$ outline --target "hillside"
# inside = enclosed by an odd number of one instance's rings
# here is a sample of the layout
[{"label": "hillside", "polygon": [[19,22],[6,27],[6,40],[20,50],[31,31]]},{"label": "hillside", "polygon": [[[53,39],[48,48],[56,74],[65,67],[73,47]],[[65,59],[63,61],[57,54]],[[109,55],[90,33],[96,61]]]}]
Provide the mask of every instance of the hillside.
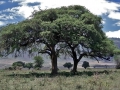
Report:
[{"label": "hillside", "polygon": [[115,44],[120,50],[120,38],[110,38]]}]

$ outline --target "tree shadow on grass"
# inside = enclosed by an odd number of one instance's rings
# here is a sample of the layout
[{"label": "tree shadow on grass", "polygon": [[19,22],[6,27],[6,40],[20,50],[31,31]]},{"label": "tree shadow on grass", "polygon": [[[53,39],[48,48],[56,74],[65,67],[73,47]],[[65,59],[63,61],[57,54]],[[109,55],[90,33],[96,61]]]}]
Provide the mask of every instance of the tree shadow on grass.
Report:
[{"label": "tree shadow on grass", "polygon": [[27,73],[29,74],[23,74],[25,73],[21,74],[13,73],[6,76],[13,77],[17,77],[26,78],[35,77],[39,78],[42,77],[40,78],[45,77],[49,77],[62,76],[68,77],[77,76],[87,75],[88,76],[93,76],[95,74],[99,74],[97,75],[102,74],[106,74],[107,75],[111,73],[115,72],[117,71],[106,70],[102,70],[104,71],[86,71],[76,72],[74,75],[73,73],[64,71],[60,72],[56,75],[50,75],[52,74],[45,72],[45,73],[31,72]]}]

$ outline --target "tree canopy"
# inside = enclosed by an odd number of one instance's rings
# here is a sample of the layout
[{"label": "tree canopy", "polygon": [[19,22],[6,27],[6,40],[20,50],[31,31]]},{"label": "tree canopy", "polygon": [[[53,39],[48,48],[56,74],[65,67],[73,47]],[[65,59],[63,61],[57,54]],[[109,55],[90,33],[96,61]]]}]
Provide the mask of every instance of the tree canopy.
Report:
[{"label": "tree canopy", "polygon": [[[1,55],[7,55],[11,53],[15,53],[15,56],[19,55],[21,51],[28,51],[30,55],[33,51],[33,47],[36,47],[39,53],[46,53],[50,56],[52,64],[52,73],[57,73],[57,58],[59,55],[60,51],[66,52],[73,58],[74,64],[73,68],[76,72],[77,64],[83,56],[89,56],[103,58],[110,54],[113,54],[115,48],[112,42],[109,40],[107,38],[102,30],[102,18],[93,14],[88,10],[85,7],[77,5],[73,6],[63,7],[59,8],[43,10],[38,11],[33,13],[30,19],[25,20],[16,24],[11,24],[7,26],[2,28],[0,32],[0,42],[1,48],[0,46]],[[39,46],[40,44],[44,44],[44,48],[40,48]]]}]

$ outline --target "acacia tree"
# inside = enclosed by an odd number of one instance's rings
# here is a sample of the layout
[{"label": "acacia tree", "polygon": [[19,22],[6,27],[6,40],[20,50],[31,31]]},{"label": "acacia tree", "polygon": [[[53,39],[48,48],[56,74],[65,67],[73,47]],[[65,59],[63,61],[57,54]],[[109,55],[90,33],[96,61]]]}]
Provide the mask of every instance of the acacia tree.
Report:
[{"label": "acacia tree", "polygon": [[[108,60],[110,56],[112,56],[113,53],[115,49],[115,45],[114,47],[113,42],[108,39],[107,38],[102,30],[102,18],[91,13],[85,8],[81,6],[70,6],[68,10],[67,8],[67,11],[62,13],[61,18],[60,18],[55,21],[58,26],[59,26],[59,30],[60,36],[63,40],[64,41],[66,46],[63,50],[64,52],[66,51],[73,59],[74,64],[73,66],[73,70],[72,70],[74,73],[77,72],[77,68],[78,62],[83,58],[81,57],[88,56],[94,57],[97,61],[98,60],[97,58],[105,59]],[[65,10],[66,10],[65,6],[64,9]]]},{"label": "acacia tree", "polygon": [[[30,55],[33,51],[33,47],[37,47],[39,51],[37,52],[45,54],[47,53],[50,56],[52,65],[52,74],[56,74],[57,72],[57,58],[59,55],[59,51],[63,50],[62,49],[67,50],[67,53],[69,53],[73,59],[74,63],[73,70],[75,73],[77,70],[77,65],[83,56],[88,56],[88,52],[90,56],[100,55],[102,56],[100,51],[104,49],[101,43],[102,42],[106,39],[105,35],[102,30],[101,18],[90,13],[87,9],[82,6],[80,6],[74,5],[76,6],[72,6],[57,8],[55,9],[41,10],[32,14],[31,19],[26,20],[16,24],[12,24],[2,28],[0,31],[0,42],[1,48],[0,46],[1,55],[7,55],[14,52],[15,56],[21,55],[20,54],[22,50],[22,52],[28,51]],[[79,46],[85,49],[80,50],[81,49],[75,49]],[[40,48],[39,45],[42,44],[44,48]],[[61,48],[61,44],[66,44],[64,45]],[[97,47],[101,46],[100,48]],[[87,54],[86,52],[87,49]],[[79,50],[79,54],[78,53]]]},{"label": "acacia tree", "polygon": [[[28,20],[26,20],[16,24],[11,24],[1,29],[0,37],[1,43],[0,41],[1,46],[0,50],[1,52],[1,56],[6,56],[10,54],[10,53],[14,53],[16,57],[17,56],[20,55],[22,50],[22,54],[23,53],[26,51],[28,51],[30,55],[34,49],[32,49],[34,46],[39,49],[37,49],[39,53],[46,54],[46,53],[50,56],[52,65],[52,74],[56,74],[57,72],[57,57],[59,53],[59,48],[57,48],[58,45],[56,44],[59,44],[59,40],[57,34],[58,27],[54,22],[58,17],[58,15],[56,9],[51,9],[47,10],[43,10],[38,12],[33,13],[32,18]],[[43,49],[39,48],[39,47],[40,44],[42,44]]]}]

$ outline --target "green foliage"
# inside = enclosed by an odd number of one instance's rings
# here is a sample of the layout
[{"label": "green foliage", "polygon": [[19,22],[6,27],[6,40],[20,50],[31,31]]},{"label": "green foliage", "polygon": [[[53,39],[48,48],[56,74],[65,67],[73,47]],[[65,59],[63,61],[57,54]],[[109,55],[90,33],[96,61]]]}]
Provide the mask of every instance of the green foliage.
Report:
[{"label": "green foliage", "polygon": [[12,66],[10,67],[5,68],[5,70],[15,70],[16,68]]},{"label": "green foliage", "polygon": [[26,62],[25,67],[29,69],[33,68],[33,63],[27,63]]},{"label": "green foliage", "polygon": [[35,60],[34,63],[35,64],[34,67],[35,69],[39,69],[43,67],[42,66],[44,62],[43,58],[40,56],[35,56],[34,59]]},{"label": "green foliage", "polygon": [[[5,49],[7,51],[4,53],[9,54],[15,52],[13,51],[20,52],[20,49],[28,51],[26,50],[28,49],[22,49],[22,45],[23,46],[27,48],[27,46],[31,46],[32,48],[32,44],[37,41],[43,44],[48,47],[45,49],[43,49],[44,53],[48,53],[46,50],[50,49],[51,46],[55,46],[59,41],[64,41],[65,43],[70,45],[74,47],[78,45],[79,44],[84,48],[88,48],[94,51],[103,53],[103,49],[105,52],[106,51],[105,53],[112,50],[113,47],[109,40],[107,40],[105,34],[102,30],[102,18],[91,13],[85,7],[77,5],[72,6],[64,7],[53,9],[43,10],[33,13],[32,18],[28,20],[28,19],[17,24],[11,24],[5,27],[1,28],[0,38],[2,42],[0,42],[1,46],[1,49],[2,53]],[[109,51],[108,47],[109,48],[111,49]],[[104,50],[104,49],[108,49],[107,50]]]},{"label": "green foliage", "polygon": [[25,67],[25,63],[21,61],[16,61],[18,62],[14,62],[12,65],[14,68],[19,67]]},{"label": "green foliage", "polygon": [[[54,46],[60,41],[65,41],[66,43],[66,40],[73,45],[80,44],[84,45],[85,46],[90,47],[90,42],[96,42],[100,40],[104,35],[103,31],[100,29],[102,28],[101,21],[101,17],[94,15],[88,11],[85,7],[77,5],[75,5],[73,6],[64,7],[53,9],[43,10],[33,13],[32,18],[28,20],[28,19],[17,24],[11,24],[7,26],[2,28],[1,32],[0,37],[2,41],[1,44],[5,50],[7,50],[6,54],[9,54],[13,52],[14,51],[19,52],[22,47],[23,46],[27,48],[26,46],[32,46],[32,45],[36,40],[46,45],[49,50],[51,49],[48,47]],[[44,52],[48,53],[45,48],[44,51]],[[26,49],[21,49],[24,50],[28,50]]]},{"label": "green foliage", "polygon": [[83,66],[86,70],[87,67],[91,67],[89,65],[89,62],[85,61],[84,61],[82,65],[82,68]]},{"label": "green foliage", "polygon": [[[0,33],[0,55],[2,56],[6,56],[14,52],[15,56],[19,56],[20,53],[21,55],[21,51],[25,51],[29,52],[28,48],[33,48],[33,46],[37,47],[38,49],[34,51],[44,54],[48,53],[46,54],[50,55],[50,57],[52,61],[56,61],[56,63],[52,63],[53,67],[55,67],[56,68],[51,68],[56,70],[57,66],[54,64],[57,64],[57,58],[55,57],[58,57],[60,52],[69,54],[73,59],[77,59],[73,61],[79,61],[82,57],[83,56],[88,56],[95,57],[104,58],[110,54],[113,54],[115,50],[114,51],[115,48],[112,42],[109,40],[107,38],[102,30],[102,18],[99,16],[92,14],[89,10],[82,6],[76,5],[73,6],[63,7],[59,8],[43,10],[41,10],[32,14],[32,18],[30,19],[25,20],[16,24],[12,24],[8,25],[5,27],[1,28]],[[44,44],[46,48],[38,47],[36,46],[39,44]],[[60,47],[61,42],[63,42],[65,47]],[[60,48],[55,48],[58,47]]]},{"label": "green foliage", "polygon": [[70,69],[70,68],[74,65],[69,62],[66,62],[63,66],[66,68]]},{"label": "green foliage", "polygon": [[116,69],[120,69],[120,55],[115,55],[114,57],[116,64]]}]

